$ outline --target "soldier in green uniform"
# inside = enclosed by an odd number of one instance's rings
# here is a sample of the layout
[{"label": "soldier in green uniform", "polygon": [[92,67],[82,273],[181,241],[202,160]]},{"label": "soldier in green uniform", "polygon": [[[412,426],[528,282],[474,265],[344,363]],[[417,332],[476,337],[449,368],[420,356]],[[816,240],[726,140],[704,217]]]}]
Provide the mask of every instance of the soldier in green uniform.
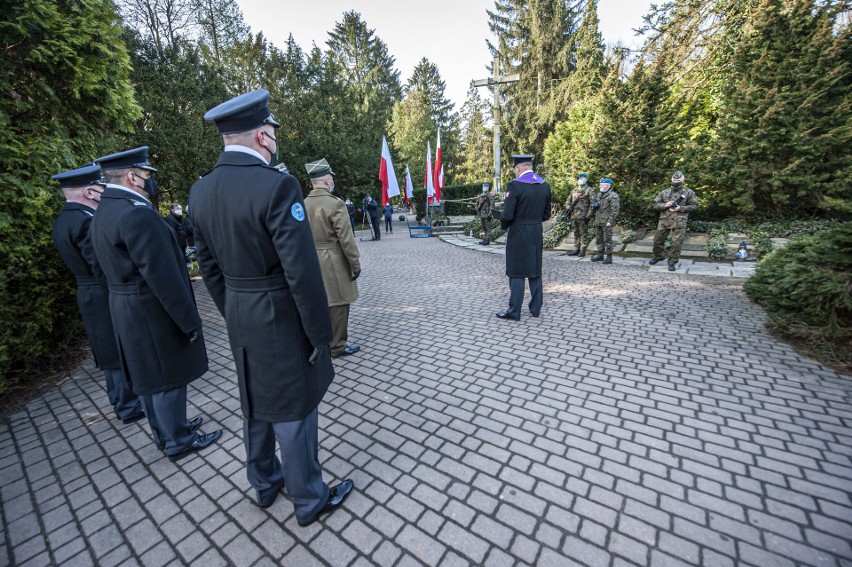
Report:
[{"label": "soldier in green uniform", "polygon": [[684,174],[677,170],[671,178],[671,187],[660,192],[655,199],[653,206],[654,210],[659,211],[660,215],[653,246],[653,259],[648,263],[653,265],[663,260],[663,250],[667,237],[671,232],[673,240],[668,259],[668,271],[675,271],[681,252],[681,248],[686,232],[688,213],[698,208],[698,201],[694,191],[684,186]]},{"label": "soldier in green uniform", "polygon": [[591,258],[592,262],[603,260],[603,264],[612,264],[612,231],[620,211],[620,197],[612,188],[613,179],[609,178],[601,178],[599,188],[600,192],[592,206],[595,211],[595,221],[597,255]]},{"label": "soldier in green uniform", "polygon": [[567,211],[570,217],[574,236],[574,244],[575,248],[574,252],[566,255],[573,256],[584,257],[586,249],[589,243],[590,239],[588,232],[588,221],[592,213],[591,206],[594,196],[592,189],[587,185],[588,179],[588,175],[584,173],[579,173],[577,180],[577,185],[571,193],[568,199],[567,206]]},{"label": "soldier in green uniform", "polygon": [[491,191],[491,183],[483,183],[481,195],[477,199],[475,206],[475,211],[481,222],[483,232],[484,236],[483,240],[478,243],[481,245],[489,245],[491,234],[490,228],[491,210],[494,205],[494,196]]}]

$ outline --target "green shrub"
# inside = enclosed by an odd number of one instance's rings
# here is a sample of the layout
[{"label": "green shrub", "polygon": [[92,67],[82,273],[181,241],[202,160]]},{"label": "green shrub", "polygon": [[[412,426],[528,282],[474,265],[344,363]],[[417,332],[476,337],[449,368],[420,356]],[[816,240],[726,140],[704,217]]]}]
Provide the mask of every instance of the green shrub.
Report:
[{"label": "green shrub", "polygon": [[561,240],[567,236],[570,230],[570,218],[566,210],[564,209],[557,212],[551,230],[544,236],[543,243],[543,247],[546,249],[551,249],[558,245]]},{"label": "green shrub", "polygon": [[638,234],[633,230],[628,229],[621,232],[620,235],[621,242],[624,244],[632,243],[638,240]]},{"label": "green shrub", "polygon": [[762,257],[770,253],[774,247],[769,236],[766,232],[757,230],[750,233],[750,237],[754,245],[754,249],[758,253],[758,257]]},{"label": "green shrub", "polygon": [[[485,235],[479,217],[466,223],[463,228],[465,236],[473,233],[475,238],[484,239]],[[500,226],[500,221],[492,218],[490,222],[491,230],[491,241],[495,240],[506,233]]]},{"label": "green shrub", "polygon": [[475,202],[474,198],[481,194],[482,188],[482,183],[477,184],[471,184],[448,186],[441,188],[442,200],[447,201],[456,201],[464,199],[471,199],[463,202],[445,202],[445,214],[455,216],[470,215],[474,214],[474,207],[472,206]]},{"label": "green shrub", "polygon": [[833,230],[793,239],[788,246],[766,256],[758,265],[755,274],[744,286],[746,293],[767,311],[769,328],[780,335],[794,339],[807,353],[849,369],[852,365],[852,253],[852,223],[846,223]]},{"label": "green shrub", "polygon": [[710,233],[708,244],[708,254],[711,258],[719,260],[724,259],[728,252],[727,243],[727,234],[724,230],[718,229],[713,229]]}]

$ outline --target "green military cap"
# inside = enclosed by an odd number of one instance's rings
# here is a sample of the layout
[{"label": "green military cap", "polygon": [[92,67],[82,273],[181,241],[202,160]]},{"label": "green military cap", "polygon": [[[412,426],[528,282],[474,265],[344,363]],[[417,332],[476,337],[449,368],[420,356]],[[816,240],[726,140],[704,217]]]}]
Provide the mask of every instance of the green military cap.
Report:
[{"label": "green military cap", "polygon": [[335,175],[330,166],[325,158],[321,158],[321,159],[311,162],[305,164],[306,170],[310,178],[317,178],[322,177],[328,174]]}]

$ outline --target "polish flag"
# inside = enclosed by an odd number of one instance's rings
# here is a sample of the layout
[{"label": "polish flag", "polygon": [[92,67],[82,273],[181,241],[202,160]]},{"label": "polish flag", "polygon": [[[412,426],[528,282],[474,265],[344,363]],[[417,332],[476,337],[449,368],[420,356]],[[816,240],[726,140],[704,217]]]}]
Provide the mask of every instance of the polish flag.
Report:
[{"label": "polish flag", "polygon": [[404,191],[403,195],[404,203],[408,205],[409,198],[413,197],[413,186],[408,165],[406,165],[406,169],[404,183]]},{"label": "polish flag", "polygon": [[429,203],[431,204],[433,199],[435,196],[435,190],[433,180],[430,142],[427,142],[426,167],[424,173],[424,183]]},{"label": "polish flag", "polygon": [[390,197],[400,195],[400,192],[396,176],[393,167],[388,145],[383,135],[379,175],[378,177],[382,185],[382,205],[386,206],[389,202]]},{"label": "polish flag", "polygon": [[441,198],[441,189],[443,186],[443,169],[440,140],[440,128],[438,128],[437,138],[436,159],[434,169],[434,180],[435,198],[436,202],[440,202]]}]

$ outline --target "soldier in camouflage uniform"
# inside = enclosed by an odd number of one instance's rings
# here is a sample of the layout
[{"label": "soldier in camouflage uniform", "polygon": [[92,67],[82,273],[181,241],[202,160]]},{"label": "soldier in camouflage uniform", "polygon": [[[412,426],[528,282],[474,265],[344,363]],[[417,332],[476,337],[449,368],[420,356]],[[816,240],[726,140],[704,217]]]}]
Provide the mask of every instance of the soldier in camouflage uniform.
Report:
[{"label": "soldier in camouflage uniform", "polygon": [[479,244],[482,245],[489,245],[490,242],[491,230],[490,222],[491,218],[491,210],[494,205],[494,195],[490,190],[491,186],[490,183],[483,183],[482,192],[477,199],[475,206],[475,211],[481,222],[484,238]]},{"label": "soldier in camouflage uniform", "polygon": [[681,252],[681,248],[686,232],[688,213],[698,208],[698,201],[694,191],[684,186],[684,174],[678,171],[671,178],[672,183],[671,187],[660,192],[655,199],[653,206],[654,210],[661,211],[653,246],[653,259],[648,263],[653,265],[663,260],[663,247],[670,232],[673,240],[668,259],[668,271],[675,271]]},{"label": "soldier in camouflage uniform", "polygon": [[574,236],[575,251],[566,255],[573,256],[584,257],[590,238],[588,231],[588,221],[592,214],[591,205],[594,199],[594,194],[592,189],[587,185],[588,175],[581,172],[578,176],[578,184],[569,196],[567,204],[567,211],[570,217]]},{"label": "soldier in camouflage uniform", "polygon": [[620,197],[615,191],[611,189],[613,181],[609,178],[600,178],[600,192],[592,206],[595,213],[595,220],[597,255],[591,258],[592,262],[603,260],[603,264],[612,264],[612,231],[620,211]]}]

